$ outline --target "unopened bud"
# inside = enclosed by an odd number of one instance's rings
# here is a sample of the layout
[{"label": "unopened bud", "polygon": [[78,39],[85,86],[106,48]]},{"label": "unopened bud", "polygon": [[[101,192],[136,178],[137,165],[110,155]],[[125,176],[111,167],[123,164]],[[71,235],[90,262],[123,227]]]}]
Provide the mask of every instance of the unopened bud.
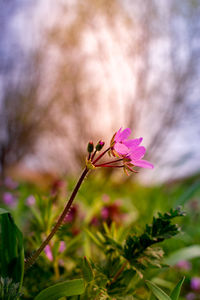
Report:
[{"label": "unopened bud", "polygon": [[100,151],[103,147],[105,143],[104,142],[100,140],[96,146],[96,151]]},{"label": "unopened bud", "polygon": [[90,154],[91,153],[93,152],[94,146],[93,142],[91,141],[88,143],[87,150]]}]

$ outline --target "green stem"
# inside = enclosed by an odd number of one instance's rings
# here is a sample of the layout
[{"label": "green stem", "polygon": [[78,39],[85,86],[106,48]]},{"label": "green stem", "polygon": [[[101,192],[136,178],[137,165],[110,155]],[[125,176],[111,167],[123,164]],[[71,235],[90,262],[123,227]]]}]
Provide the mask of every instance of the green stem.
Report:
[{"label": "green stem", "polygon": [[65,207],[57,222],[50,233],[47,237],[42,243],[41,245],[32,256],[25,261],[25,270],[26,270],[33,265],[36,260],[41,253],[48,244],[59,228],[62,224],[62,223],[68,212],[80,187],[83,181],[89,170],[86,167],[83,172],[72,193],[70,198]]}]

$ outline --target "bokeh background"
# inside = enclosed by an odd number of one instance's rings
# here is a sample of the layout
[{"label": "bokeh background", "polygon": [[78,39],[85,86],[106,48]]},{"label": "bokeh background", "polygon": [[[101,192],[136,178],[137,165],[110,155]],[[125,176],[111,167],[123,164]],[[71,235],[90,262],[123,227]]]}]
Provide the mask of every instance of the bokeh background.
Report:
[{"label": "bokeh background", "polygon": [[[170,267],[147,271],[146,276],[168,293],[180,279],[185,278],[180,300],[200,300],[200,151],[200,0],[56,0],[0,0],[0,206],[10,211],[24,238],[25,257],[29,257],[49,233],[70,196],[79,175],[84,166],[88,141],[93,140],[95,144],[102,138],[108,145],[114,133],[121,127],[131,127],[132,138],[143,137],[143,144],[147,150],[145,158],[154,164],[154,170],[140,169],[138,174],[126,176],[120,169],[91,172],[83,184],[69,213],[66,217],[60,230],[24,278],[22,299],[33,299],[38,292],[59,280],[76,278],[81,275],[78,260],[85,256],[101,262],[102,255],[85,231],[104,233],[103,224],[121,231],[123,239],[129,233],[141,232],[158,212],[164,213],[182,204],[187,216],[177,221],[183,231],[175,237],[163,243],[165,261]],[[137,280],[135,286],[139,299],[147,299],[150,293],[145,285],[137,286]],[[5,246],[0,244],[0,251]]]},{"label": "bokeh background", "polygon": [[134,137],[144,136],[144,145],[148,148],[146,157],[156,165],[154,171],[141,171],[137,178],[146,183],[163,182],[189,176],[200,171],[200,131],[199,127],[200,109],[200,4],[198,0],[143,0],[120,0],[91,0],[79,1],[73,0],[57,1],[49,0],[37,1],[28,0],[7,1],[1,0],[0,5],[0,142],[0,169],[3,177],[5,173],[32,180],[43,173],[43,178],[74,174],[80,171],[86,152],[87,142],[92,139],[96,142],[101,138],[108,143],[113,134],[121,127],[131,127]]}]

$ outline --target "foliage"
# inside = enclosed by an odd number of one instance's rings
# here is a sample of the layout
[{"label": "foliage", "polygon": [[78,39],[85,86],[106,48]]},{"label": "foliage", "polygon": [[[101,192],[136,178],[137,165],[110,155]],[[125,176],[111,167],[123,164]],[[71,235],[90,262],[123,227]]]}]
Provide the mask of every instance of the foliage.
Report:
[{"label": "foliage", "polygon": [[11,278],[6,278],[0,277],[0,299],[5,300],[18,300],[21,295],[21,293],[19,293],[19,285],[18,283],[14,283]]},{"label": "foliage", "polygon": [[77,280],[66,281],[52,286],[44,290],[38,295],[35,298],[35,300],[46,300],[44,299],[54,300],[58,299],[64,296],[68,296],[79,295],[83,293],[84,291],[84,281],[81,279],[75,279]]},{"label": "foliage", "polygon": [[184,278],[180,280],[174,288],[169,296],[160,288],[157,285],[150,281],[146,281],[147,286],[151,289],[153,294],[155,295],[157,299],[162,300],[178,300],[179,298],[180,293],[182,285],[184,281]]},{"label": "foliage", "polygon": [[[84,293],[77,296],[67,296],[68,300],[85,299],[155,299],[151,295],[152,291],[146,283],[152,284],[160,289],[169,297],[173,296],[173,283],[185,276],[185,281],[181,292],[184,298],[191,291],[190,284],[193,277],[198,276],[199,264],[198,255],[199,220],[196,207],[194,211],[192,204],[196,203],[194,197],[198,197],[199,190],[196,190],[192,200],[188,199],[185,203],[186,217],[177,219],[185,234],[180,233],[179,228],[173,221],[176,217],[183,215],[180,209],[169,209],[180,198],[190,189],[190,184],[193,180],[183,183],[179,183],[166,187],[141,187],[127,181],[121,185],[105,178],[98,177],[93,179],[94,187],[89,177],[79,192],[78,200],[72,208],[62,226],[50,244],[49,248],[25,274],[20,300],[33,299],[41,292],[55,285],[64,283],[71,280],[83,278],[85,287]],[[9,208],[20,226],[24,233],[24,241],[27,258],[32,254],[33,249],[37,249],[41,242],[51,229],[65,203],[65,198],[70,194],[73,182],[69,180],[64,194],[60,189],[53,193],[52,189],[45,191],[21,183],[14,191],[6,190],[13,193],[18,199],[15,206]],[[182,269],[177,265],[181,259],[190,261],[191,266],[189,270]],[[27,202],[30,194],[35,198],[35,203]],[[180,293],[180,281],[175,293]],[[153,213],[160,211],[157,216],[153,217]],[[166,264],[170,264],[173,267],[167,268]],[[170,213],[162,212],[168,209]],[[16,285],[16,293],[19,285]],[[102,196],[102,185],[104,193]],[[166,254],[163,260],[164,251]],[[184,299],[179,295],[179,299]]]},{"label": "foliage", "polygon": [[[117,299],[124,296],[133,295],[138,286],[135,283],[137,276],[143,277],[142,273],[145,273],[145,270],[154,267],[161,267],[161,260],[164,252],[159,248],[151,247],[156,243],[158,243],[175,235],[179,232],[178,226],[172,223],[173,218],[184,215],[179,209],[175,209],[167,213],[163,214],[159,213],[158,217],[153,219],[152,225],[146,225],[144,233],[139,236],[135,235],[129,235],[125,240],[120,242],[117,230],[113,224],[109,230],[108,225],[104,224],[104,233],[99,232],[93,233],[87,230],[87,232],[90,237],[97,246],[105,255],[104,259],[100,261],[95,260],[94,263],[91,259],[91,264],[96,275],[95,276],[93,285],[96,286],[93,298],[102,293],[106,297],[110,300],[113,295]],[[88,297],[91,296],[91,289],[88,293]]]},{"label": "foliage", "polygon": [[[12,278],[12,281],[16,283],[22,284],[24,268],[24,258],[23,239],[22,234],[15,224],[10,213],[4,209],[0,209],[0,275],[4,278]],[[6,281],[6,284],[11,283]]]}]

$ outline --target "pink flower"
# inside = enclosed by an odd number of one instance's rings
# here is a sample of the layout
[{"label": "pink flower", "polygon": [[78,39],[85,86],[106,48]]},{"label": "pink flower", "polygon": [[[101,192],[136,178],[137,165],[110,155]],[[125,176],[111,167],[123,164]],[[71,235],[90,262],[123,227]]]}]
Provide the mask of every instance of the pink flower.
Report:
[{"label": "pink flower", "polygon": [[109,217],[109,208],[107,207],[103,207],[101,213],[102,218],[105,220]]},{"label": "pink flower", "polygon": [[8,192],[5,192],[3,195],[3,202],[7,205],[11,207],[15,206],[16,202],[16,198],[13,196],[14,195]]},{"label": "pink flower", "polygon": [[115,134],[114,139],[114,150],[119,154],[123,155],[127,155],[129,154],[131,150],[135,149],[135,147],[136,147],[142,142],[143,138],[128,140],[127,139],[130,134],[131,134],[131,130],[128,128],[124,129],[126,130],[121,131],[121,127],[118,132]]},{"label": "pink flower", "polygon": [[191,269],[191,265],[190,262],[189,262],[185,260],[182,260],[178,262],[175,266],[180,269],[185,270],[190,270]]},{"label": "pink flower", "polygon": [[49,245],[47,245],[44,250],[45,253],[47,257],[50,261],[53,261],[53,255],[51,249]]},{"label": "pink flower", "polygon": [[18,187],[18,183],[13,180],[12,178],[8,177],[6,177],[4,181],[5,186],[10,189],[16,189]]},{"label": "pink flower", "polygon": [[194,293],[189,293],[186,295],[186,299],[189,300],[195,300],[196,297]]},{"label": "pink flower", "polygon": [[131,165],[146,168],[151,168],[155,167],[149,162],[145,160],[142,160],[146,151],[145,147],[141,146],[139,146],[141,143],[143,139],[142,137],[137,139],[130,139],[128,140],[129,135],[130,137],[131,132],[130,128],[127,128],[122,131],[121,127],[113,137],[111,141],[111,145],[112,153],[115,156],[119,156],[119,157],[124,159],[124,161]]},{"label": "pink flower", "polygon": [[35,200],[36,201],[34,196],[32,195],[31,194],[28,198],[27,196],[26,203],[28,206],[33,206],[35,204]]},{"label": "pink flower", "polygon": [[192,290],[200,290],[200,277],[193,277],[191,280],[190,285]]},{"label": "pink flower", "polygon": [[60,253],[64,252],[66,248],[65,242],[64,241],[60,241],[60,245],[59,250]]}]

